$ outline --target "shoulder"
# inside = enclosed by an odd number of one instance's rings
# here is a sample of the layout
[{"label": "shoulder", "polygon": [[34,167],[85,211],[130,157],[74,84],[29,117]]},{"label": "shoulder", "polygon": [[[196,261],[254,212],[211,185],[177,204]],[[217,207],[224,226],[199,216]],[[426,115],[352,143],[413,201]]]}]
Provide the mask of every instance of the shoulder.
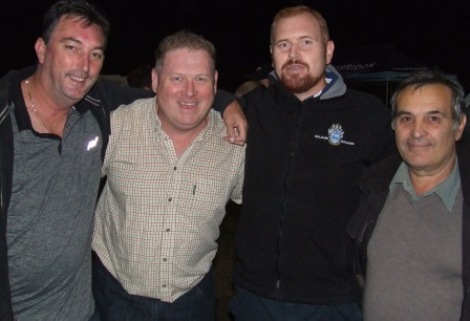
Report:
[{"label": "shoulder", "polygon": [[364,172],[362,178],[362,183],[368,185],[372,186],[376,188],[384,188],[388,187],[388,186],[399,167],[402,162],[402,159],[397,151],[380,161],[369,166]]},{"label": "shoulder", "polygon": [[278,106],[289,105],[297,103],[298,99],[294,95],[289,92],[276,81],[272,81],[268,87],[263,85],[259,86],[243,96],[241,98],[245,108],[248,110],[255,109],[252,106],[256,109],[263,108],[270,109],[274,105]]},{"label": "shoulder", "polygon": [[348,106],[357,110],[362,116],[369,121],[374,119],[380,123],[384,122],[389,122],[391,117],[391,113],[390,109],[386,107],[384,103],[381,99],[374,95],[366,92],[360,91],[353,89],[348,89],[343,97],[343,103]]},{"label": "shoulder", "polygon": [[104,106],[110,110],[114,110],[119,106],[123,104],[129,104],[137,99],[153,97],[154,96],[153,92],[137,88],[134,88],[120,85],[112,81],[105,79],[99,79],[90,91],[87,96],[102,102]]},{"label": "shoulder", "polygon": [[211,109],[209,113],[211,127],[210,131],[211,139],[214,139],[214,143],[224,149],[235,151],[242,151],[244,152],[246,144],[243,146],[241,146],[227,142],[224,138],[227,134],[226,126],[220,113],[217,112]]},{"label": "shoulder", "polygon": [[2,106],[0,108],[4,108],[6,106],[4,106],[7,100],[10,87],[13,82],[18,81],[19,83],[19,72],[15,70],[12,70],[3,76],[0,80],[0,101],[2,102]]},{"label": "shoulder", "polygon": [[386,109],[384,102],[378,97],[370,93],[354,89],[348,88],[345,94],[349,97],[348,98],[355,101],[360,102],[365,106],[375,107],[383,109]]},{"label": "shoulder", "polygon": [[139,99],[127,105],[123,104],[116,109],[111,112],[111,120],[114,125],[118,122],[126,122],[124,121],[130,122],[132,119],[139,118],[146,114],[151,110],[155,108],[155,98],[146,98],[142,99]]}]

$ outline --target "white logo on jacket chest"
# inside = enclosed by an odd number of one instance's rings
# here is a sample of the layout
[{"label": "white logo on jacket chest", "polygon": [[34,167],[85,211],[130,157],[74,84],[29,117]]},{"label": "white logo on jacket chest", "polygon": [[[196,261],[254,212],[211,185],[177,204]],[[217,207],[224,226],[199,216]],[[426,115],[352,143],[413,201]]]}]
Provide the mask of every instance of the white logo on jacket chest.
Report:
[{"label": "white logo on jacket chest", "polygon": [[336,146],[337,146],[341,144],[351,145],[355,145],[355,143],[349,141],[343,140],[345,133],[343,129],[341,124],[332,124],[330,128],[328,130],[328,136],[319,135],[315,135],[315,139],[327,140],[331,145]]}]

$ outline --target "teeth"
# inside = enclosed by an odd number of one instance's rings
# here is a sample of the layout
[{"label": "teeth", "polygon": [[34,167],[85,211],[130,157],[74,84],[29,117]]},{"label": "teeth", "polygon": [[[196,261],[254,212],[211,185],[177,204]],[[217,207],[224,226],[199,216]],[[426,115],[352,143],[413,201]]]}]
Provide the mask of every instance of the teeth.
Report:
[{"label": "teeth", "polygon": [[299,70],[303,68],[303,65],[292,65],[294,64],[290,65],[289,64],[288,69],[293,70]]},{"label": "teeth", "polygon": [[71,76],[71,78],[75,81],[81,82],[85,81],[85,78],[75,77],[77,76]]},{"label": "teeth", "polygon": [[196,103],[192,102],[194,103],[181,102],[180,104],[182,105],[191,107],[196,105]]}]

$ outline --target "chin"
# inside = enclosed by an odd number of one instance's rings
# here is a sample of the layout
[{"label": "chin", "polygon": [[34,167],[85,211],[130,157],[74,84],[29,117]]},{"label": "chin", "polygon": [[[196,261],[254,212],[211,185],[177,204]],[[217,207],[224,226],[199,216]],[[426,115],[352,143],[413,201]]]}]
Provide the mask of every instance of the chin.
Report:
[{"label": "chin", "polygon": [[296,76],[292,77],[286,76],[281,79],[281,82],[283,86],[291,92],[293,93],[300,94],[308,91],[317,85],[321,80],[321,78],[314,78],[310,75],[306,75],[302,77]]}]

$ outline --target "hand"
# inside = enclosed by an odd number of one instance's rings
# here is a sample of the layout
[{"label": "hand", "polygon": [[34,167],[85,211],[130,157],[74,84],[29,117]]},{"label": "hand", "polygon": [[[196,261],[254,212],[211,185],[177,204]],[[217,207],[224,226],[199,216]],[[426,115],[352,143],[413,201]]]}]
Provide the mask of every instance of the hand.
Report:
[{"label": "hand", "polygon": [[239,103],[235,99],[231,104],[227,106],[224,112],[223,117],[225,124],[227,128],[227,136],[223,138],[229,142],[236,145],[243,146],[246,141],[248,126],[246,118]]}]

